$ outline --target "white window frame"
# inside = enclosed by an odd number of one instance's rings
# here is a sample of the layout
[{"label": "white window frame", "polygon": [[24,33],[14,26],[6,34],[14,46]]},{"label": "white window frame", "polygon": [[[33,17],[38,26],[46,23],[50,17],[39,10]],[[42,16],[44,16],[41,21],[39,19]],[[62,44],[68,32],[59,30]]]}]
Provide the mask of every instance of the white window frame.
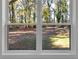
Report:
[{"label": "white window frame", "polygon": [[[8,18],[8,0],[2,0],[2,55],[69,55],[76,54],[76,41],[78,40],[75,40],[76,34],[77,33],[73,31],[76,31],[76,28],[77,24],[76,26],[77,21],[77,19],[75,15],[76,15],[75,11],[73,10],[77,10],[75,8],[76,4],[73,4],[77,2],[74,0],[75,1],[71,0],[70,1],[70,7],[71,11],[70,9],[71,16],[70,14],[70,20],[72,20],[71,23],[64,23],[65,26],[66,25],[71,25],[71,50],[42,50],[42,26],[43,22],[42,24],[42,18],[41,13],[42,15],[41,9],[42,11],[41,7],[42,9],[42,4],[41,0],[36,0],[37,8],[37,20],[38,20],[36,25],[38,26],[36,26],[37,30],[36,32],[37,32],[36,36],[37,34],[36,39],[36,49],[38,50],[33,51],[35,50],[10,50],[12,51],[8,50],[7,49],[7,27],[6,23],[9,23],[7,22]],[[53,25],[59,25],[63,24],[63,23],[59,24],[61,23],[57,24],[56,23]],[[74,20],[75,18],[76,20]],[[39,11],[41,12],[38,12]]]}]

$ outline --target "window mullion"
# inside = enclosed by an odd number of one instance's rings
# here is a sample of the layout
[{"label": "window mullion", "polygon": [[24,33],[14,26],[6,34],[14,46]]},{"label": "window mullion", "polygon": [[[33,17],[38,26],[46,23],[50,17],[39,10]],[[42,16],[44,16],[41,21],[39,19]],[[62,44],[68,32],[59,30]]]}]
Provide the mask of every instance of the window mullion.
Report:
[{"label": "window mullion", "polygon": [[42,17],[41,13],[42,15],[41,11],[42,9],[41,0],[37,0],[37,37],[36,35],[37,39],[36,43],[37,43],[36,47],[38,52],[40,52],[42,49]]}]

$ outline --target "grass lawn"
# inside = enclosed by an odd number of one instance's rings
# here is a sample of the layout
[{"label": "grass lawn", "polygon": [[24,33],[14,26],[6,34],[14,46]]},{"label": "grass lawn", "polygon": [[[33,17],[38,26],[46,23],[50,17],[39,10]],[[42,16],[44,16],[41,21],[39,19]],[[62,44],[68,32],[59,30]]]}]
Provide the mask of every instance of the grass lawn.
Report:
[{"label": "grass lawn", "polygon": [[70,41],[69,37],[62,36],[58,37],[54,36],[50,36],[50,37],[47,38],[49,39],[44,39],[43,42],[43,48],[42,46],[43,50],[47,50],[58,49],[69,49],[70,47],[70,43],[69,39]]},{"label": "grass lawn", "polygon": [[9,44],[9,50],[36,50],[36,40],[35,39],[31,40],[33,39],[24,39],[22,40],[17,42],[13,44]]}]

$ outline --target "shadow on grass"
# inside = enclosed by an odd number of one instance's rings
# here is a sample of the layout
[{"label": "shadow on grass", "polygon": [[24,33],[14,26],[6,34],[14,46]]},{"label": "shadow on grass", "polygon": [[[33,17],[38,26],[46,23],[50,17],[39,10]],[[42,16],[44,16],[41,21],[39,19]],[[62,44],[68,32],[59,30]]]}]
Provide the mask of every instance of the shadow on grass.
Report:
[{"label": "shadow on grass", "polygon": [[34,39],[26,39],[19,41],[13,44],[9,44],[9,50],[36,50],[36,40]]}]

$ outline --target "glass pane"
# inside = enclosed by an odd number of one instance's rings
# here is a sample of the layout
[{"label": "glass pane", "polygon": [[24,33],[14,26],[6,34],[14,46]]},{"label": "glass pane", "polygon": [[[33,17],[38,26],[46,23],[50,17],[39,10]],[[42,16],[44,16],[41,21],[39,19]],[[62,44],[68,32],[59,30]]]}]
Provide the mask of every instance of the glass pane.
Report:
[{"label": "glass pane", "polygon": [[35,13],[36,9],[35,0],[8,0],[9,2],[9,7],[8,5],[9,9],[9,21],[7,22],[12,23],[35,23],[36,21],[36,11]]},{"label": "glass pane", "polygon": [[35,6],[36,1],[34,0],[8,0],[9,4],[8,6],[9,8],[9,18],[8,23],[10,23],[8,27],[8,49],[11,50],[35,50],[36,48],[36,4]]},{"label": "glass pane", "polygon": [[69,4],[70,6],[70,0],[42,0],[42,5],[43,3],[42,8],[42,17],[43,23],[69,23],[70,21],[69,16],[70,18],[70,9]]},{"label": "glass pane", "polygon": [[70,28],[71,28],[70,25],[49,25],[47,26],[43,25],[43,34],[42,47],[43,50],[47,50],[60,49],[70,49],[70,42],[71,38],[70,35],[71,37],[70,32],[71,31]]},{"label": "glass pane", "polygon": [[36,48],[36,25],[27,25],[29,26],[25,25],[8,25],[8,40],[7,38],[8,42],[8,50],[35,50]]}]

